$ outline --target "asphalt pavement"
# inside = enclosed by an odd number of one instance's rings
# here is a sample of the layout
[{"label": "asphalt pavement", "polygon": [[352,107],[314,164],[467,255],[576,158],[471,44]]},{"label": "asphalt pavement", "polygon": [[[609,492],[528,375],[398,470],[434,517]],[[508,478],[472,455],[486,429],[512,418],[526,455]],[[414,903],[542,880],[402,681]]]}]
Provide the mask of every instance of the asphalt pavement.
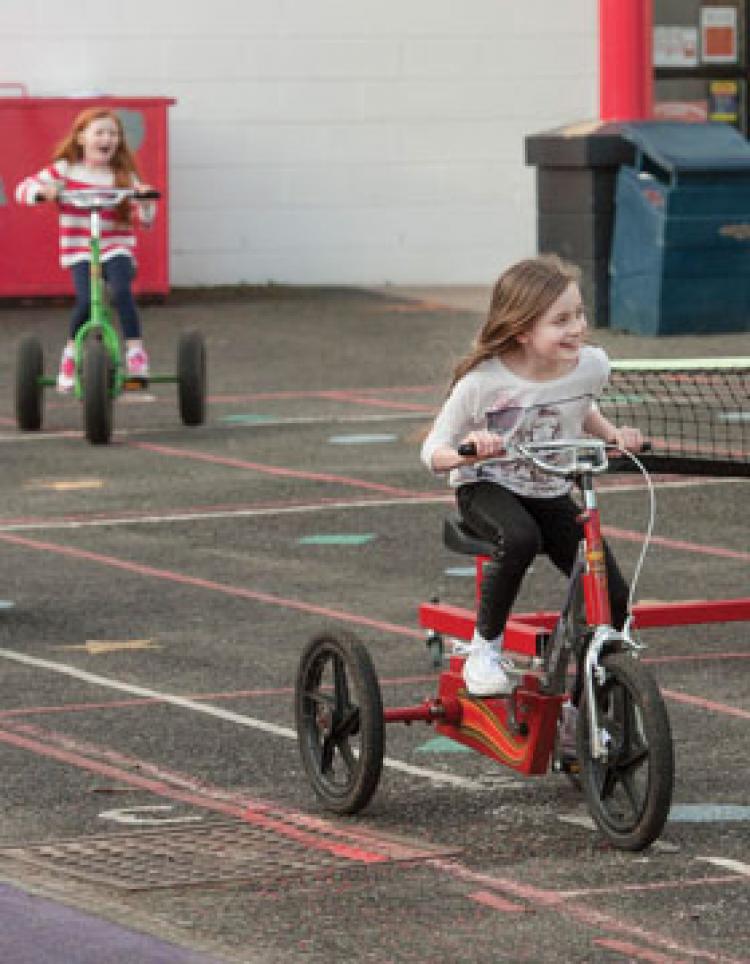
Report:
[{"label": "asphalt pavement", "polygon": [[[202,331],[208,351],[208,419],[201,427],[181,425],[174,385],[161,385],[116,400],[113,443],[94,447],[83,439],[81,403],[47,390],[41,431],[19,433],[14,414],[15,347],[24,332],[38,336],[51,375],[65,336],[67,306],[62,302],[0,305],[0,453],[4,498],[0,522],[0,882],[0,960],[13,964],[102,962],[475,961],[749,961],[750,940],[750,789],[747,778],[750,717],[750,648],[746,622],[649,629],[645,659],[662,687],[673,730],[677,768],[673,810],[660,841],[639,855],[616,851],[592,828],[580,790],[562,774],[527,778],[440,738],[425,724],[388,725],[384,772],[370,805],[356,817],[338,818],[322,810],[302,769],[295,737],[293,695],[300,652],[320,629],[357,634],[372,655],[386,705],[411,705],[434,693],[437,679],[417,619],[418,604],[433,597],[470,608],[475,593],[468,559],[450,554],[441,544],[441,524],[451,502],[444,483],[425,472],[418,459],[419,440],[442,397],[450,369],[481,322],[489,289],[269,289],[181,291],[144,307],[146,340],[155,372],[174,373],[178,334],[189,327]],[[658,478],[657,537],[640,580],[640,600],[714,600],[748,596],[747,480]],[[595,330],[613,358],[750,355],[750,335],[653,339]],[[646,516],[644,490],[629,476],[602,482],[604,520],[625,573],[632,573]],[[550,609],[560,602],[561,578],[543,558],[523,585],[518,612]]]}]

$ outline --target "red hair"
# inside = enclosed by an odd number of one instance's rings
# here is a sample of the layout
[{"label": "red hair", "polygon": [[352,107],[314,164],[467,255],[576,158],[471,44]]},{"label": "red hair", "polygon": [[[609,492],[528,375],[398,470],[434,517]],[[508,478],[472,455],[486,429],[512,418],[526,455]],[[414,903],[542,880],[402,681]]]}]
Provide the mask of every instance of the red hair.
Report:
[{"label": "red hair", "polygon": [[[127,144],[124,128],[121,119],[113,110],[103,107],[92,107],[81,112],[75,119],[69,132],[56,147],[53,154],[53,160],[63,159],[72,164],[80,162],[83,158],[83,148],[79,141],[80,136],[91,123],[101,119],[109,119],[116,125],[119,139],[117,147],[110,161],[110,166],[114,174],[114,184],[118,187],[131,187],[134,178],[139,179],[139,172],[136,160]],[[130,203],[126,200],[118,209],[118,215],[127,223],[130,219]]]}]

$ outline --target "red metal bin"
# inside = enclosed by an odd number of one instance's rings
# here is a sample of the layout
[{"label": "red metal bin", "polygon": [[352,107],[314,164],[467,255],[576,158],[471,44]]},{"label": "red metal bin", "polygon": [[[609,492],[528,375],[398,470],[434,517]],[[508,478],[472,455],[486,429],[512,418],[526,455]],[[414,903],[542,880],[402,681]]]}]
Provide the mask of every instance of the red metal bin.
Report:
[{"label": "red metal bin", "polygon": [[78,113],[90,107],[103,106],[115,110],[123,121],[128,141],[136,156],[143,180],[163,192],[156,221],[150,230],[138,228],[136,219],[138,270],[134,290],[141,293],[166,294],[169,290],[168,205],[168,136],[167,109],[175,100],[161,97],[36,98],[32,97],[0,97],[0,293],[0,297],[23,297],[50,296],[73,293],[69,272],[59,266],[57,211],[50,205],[31,207],[18,205],[14,198],[15,187],[24,178],[51,163],[53,148],[65,137]]}]

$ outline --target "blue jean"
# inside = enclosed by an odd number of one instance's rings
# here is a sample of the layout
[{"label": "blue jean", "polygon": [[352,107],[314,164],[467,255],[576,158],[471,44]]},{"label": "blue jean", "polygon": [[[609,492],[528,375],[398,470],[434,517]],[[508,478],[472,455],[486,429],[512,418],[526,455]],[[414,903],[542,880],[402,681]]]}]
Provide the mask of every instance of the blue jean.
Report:
[{"label": "blue jean", "polygon": [[[111,298],[120,319],[123,335],[126,340],[137,339],[141,337],[140,321],[131,286],[136,271],[132,259],[126,255],[116,255],[102,263],[103,277],[110,291]],[[71,270],[75,291],[75,300],[70,323],[70,337],[74,338],[77,331],[88,319],[90,314],[90,264],[86,261],[73,264]]]}]

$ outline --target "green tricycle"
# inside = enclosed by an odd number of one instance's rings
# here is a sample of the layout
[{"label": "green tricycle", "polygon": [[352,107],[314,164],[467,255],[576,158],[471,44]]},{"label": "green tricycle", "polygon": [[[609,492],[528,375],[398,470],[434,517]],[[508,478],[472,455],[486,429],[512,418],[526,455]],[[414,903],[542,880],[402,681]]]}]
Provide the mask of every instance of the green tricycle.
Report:
[{"label": "green tricycle", "polygon": [[[74,396],[83,402],[85,438],[92,444],[108,444],[111,438],[113,427],[113,402],[123,391],[139,391],[154,383],[177,383],[180,416],[184,424],[193,426],[204,423],[206,408],[206,350],[202,334],[196,329],[185,330],[180,336],[177,355],[177,373],[173,375],[151,375],[146,379],[131,378],[125,373],[120,339],[113,325],[106,297],[100,254],[101,210],[114,208],[127,199],[145,200],[159,198],[159,192],[117,188],[88,188],[61,191],[57,200],[90,212],[90,317],[78,330],[75,337],[75,373]],[[35,335],[26,335],[20,340],[17,352],[15,406],[17,426],[23,431],[35,431],[41,429],[43,414],[43,388],[56,385],[56,378],[45,377],[42,344]]]}]

